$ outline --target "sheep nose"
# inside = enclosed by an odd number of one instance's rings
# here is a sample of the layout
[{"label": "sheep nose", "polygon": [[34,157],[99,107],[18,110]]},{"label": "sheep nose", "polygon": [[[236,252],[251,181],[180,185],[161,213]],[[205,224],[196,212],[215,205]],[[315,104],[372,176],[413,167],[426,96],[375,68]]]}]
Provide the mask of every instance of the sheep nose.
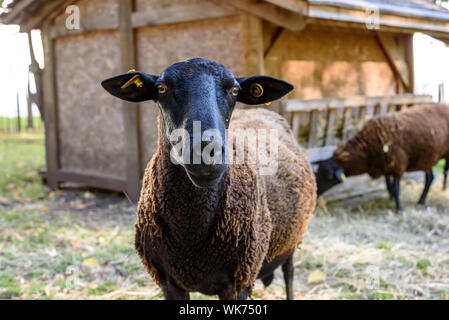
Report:
[{"label": "sheep nose", "polygon": [[216,141],[201,141],[193,145],[193,156],[194,163],[203,163],[208,165],[212,165],[221,164],[223,160],[223,154],[225,153],[224,146],[220,142]]}]

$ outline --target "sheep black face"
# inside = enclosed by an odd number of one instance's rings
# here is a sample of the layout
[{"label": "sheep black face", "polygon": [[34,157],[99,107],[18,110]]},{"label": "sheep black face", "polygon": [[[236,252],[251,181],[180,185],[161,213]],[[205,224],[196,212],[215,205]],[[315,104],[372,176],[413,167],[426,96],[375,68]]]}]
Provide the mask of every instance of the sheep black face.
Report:
[{"label": "sheep black face", "polygon": [[101,85],[111,94],[124,100],[135,102],[153,100],[158,103],[163,119],[163,141],[174,162],[183,166],[192,182],[198,187],[210,187],[218,183],[228,167],[225,136],[225,131],[228,127],[234,107],[237,101],[252,105],[266,103],[280,98],[292,90],[293,86],[287,82],[266,76],[255,76],[243,78],[235,78],[233,74],[221,64],[200,58],[196,58],[173,64],[158,76],[137,71],[133,71],[104,80]]},{"label": "sheep black face", "polygon": [[338,184],[343,182],[346,178],[344,172],[344,168],[336,162],[335,163],[332,158],[318,162],[319,166],[316,174],[317,186],[317,192],[319,196],[334,186]]}]

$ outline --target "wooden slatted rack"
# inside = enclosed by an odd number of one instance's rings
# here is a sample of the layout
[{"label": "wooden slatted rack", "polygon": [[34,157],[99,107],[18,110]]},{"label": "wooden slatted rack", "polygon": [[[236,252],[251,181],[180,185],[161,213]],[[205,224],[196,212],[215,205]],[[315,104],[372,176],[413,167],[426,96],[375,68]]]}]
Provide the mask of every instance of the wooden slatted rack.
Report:
[{"label": "wooden slatted rack", "polygon": [[[355,126],[359,127],[363,122],[373,116],[402,110],[416,104],[433,102],[431,95],[398,94],[400,95],[382,96],[376,97],[358,96],[335,98],[328,98],[308,100],[292,99],[281,101],[281,107],[291,120],[291,124],[294,135],[306,149],[309,160],[312,163],[331,157],[338,143],[347,141],[354,133]],[[324,131],[320,140],[318,136],[320,125]],[[306,134],[300,133],[301,129],[306,129]],[[308,123],[306,128],[303,127],[304,123]],[[340,125],[337,125],[337,121],[340,121]]]}]

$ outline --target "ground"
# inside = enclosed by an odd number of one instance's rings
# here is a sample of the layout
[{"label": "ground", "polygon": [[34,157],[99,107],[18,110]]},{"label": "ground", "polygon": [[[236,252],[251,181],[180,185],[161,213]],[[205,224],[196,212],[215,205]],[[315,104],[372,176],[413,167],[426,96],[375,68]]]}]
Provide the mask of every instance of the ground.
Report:
[{"label": "ground", "polygon": [[[37,170],[45,165],[42,132],[16,134],[0,134],[0,299],[162,299],[162,293],[146,273],[133,248],[133,229],[136,207],[122,195],[82,189],[67,188],[61,191],[51,192],[40,180]],[[429,194],[427,206],[415,206],[423,184],[414,180],[405,181],[401,184],[404,213],[394,213],[394,204],[383,190],[343,201],[320,202],[302,244],[295,254],[295,299],[449,299],[449,191],[441,191],[441,178],[439,175]],[[277,270],[273,284],[266,289],[258,280],[253,293],[253,299],[284,299],[285,295],[281,271]],[[383,180],[366,183],[369,188],[383,186]],[[190,296],[195,299],[211,298],[197,293]]]}]

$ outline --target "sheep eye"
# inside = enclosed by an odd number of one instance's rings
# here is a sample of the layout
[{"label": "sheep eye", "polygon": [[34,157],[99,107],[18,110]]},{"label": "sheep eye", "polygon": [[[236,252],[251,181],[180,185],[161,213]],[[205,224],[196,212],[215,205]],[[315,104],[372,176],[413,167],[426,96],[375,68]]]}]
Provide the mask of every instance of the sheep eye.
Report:
[{"label": "sheep eye", "polygon": [[162,84],[158,84],[157,87],[158,93],[161,95],[165,94],[167,91],[167,86],[165,84],[161,83]]},{"label": "sheep eye", "polygon": [[239,89],[238,87],[234,87],[230,90],[232,91],[230,92],[232,96],[237,97],[239,93]]}]

